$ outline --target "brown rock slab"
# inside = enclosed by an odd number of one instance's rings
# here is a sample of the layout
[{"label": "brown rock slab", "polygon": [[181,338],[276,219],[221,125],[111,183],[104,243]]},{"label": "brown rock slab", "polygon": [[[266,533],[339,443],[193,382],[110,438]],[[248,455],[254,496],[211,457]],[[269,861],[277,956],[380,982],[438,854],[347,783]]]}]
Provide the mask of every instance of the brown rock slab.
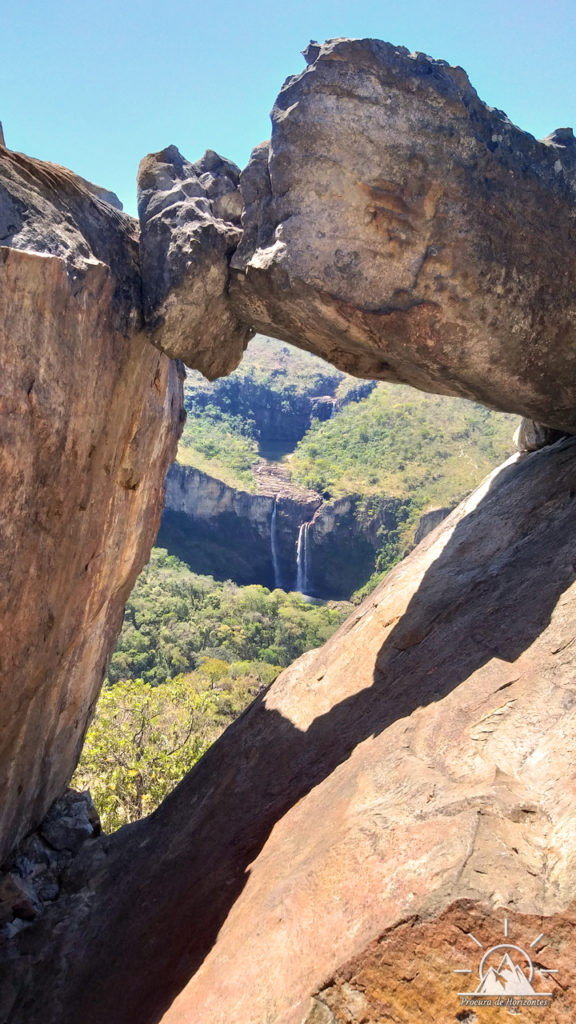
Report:
[{"label": "brown rock slab", "polygon": [[194,1024],[297,1024],[317,1022],[427,1019],[426,998],[442,1021],[465,1020],[456,968],[465,968],[478,947],[466,937],[468,928],[487,946],[502,929],[505,916],[521,944],[545,931],[550,948],[538,954],[540,967],[560,970],[551,1019],[563,1024],[576,1014],[570,950],[574,942],[575,673],[576,561],[576,441],[570,440],[511,460],[493,474],[398,566],[324,647],[301,658],[228,730],[152,817],[97,843],[83,870],[90,882],[90,898],[49,910],[24,936],[32,951],[56,933],[21,995],[9,1024],[60,1024],[63,1006],[71,1022]]},{"label": "brown rock slab", "polygon": [[0,860],[44,815],[69,782],[122,619],[124,603],[153,543],[162,509],[165,472],[173,458],[181,423],[181,386],[176,365],[156,350],[139,330],[142,313],[136,223],[94,195],[71,171],[5,151],[0,151],[0,347],[3,355],[0,388],[0,516],[3,531],[0,549],[0,694],[3,709],[0,724]]},{"label": "brown rock slab", "polygon": [[232,258],[231,301],[237,316],[258,330],[315,352],[353,375],[409,383],[424,390],[470,398],[559,429],[576,430],[574,291],[576,144],[570,130],[558,130],[541,143],[514,126],[504,113],[482,103],[462,69],[378,40],[337,39],[307,48],[308,69],[286,81],[273,109],[271,142],[257,147],[240,181],[245,205],[242,240]]},{"label": "brown rock slab", "polygon": [[[410,1024],[415,1021],[466,1022],[470,1024],[485,1020],[507,1024],[514,1015],[531,1022],[550,1020],[557,1024],[570,1024],[574,1016],[574,996],[571,991],[576,985],[573,950],[576,913],[574,905],[561,915],[545,918],[534,915],[507,916],[504,910],[495,913],[488,906],[464,900],[457,902],[436,918],[425,920],[414,917],[392,929],[370,944],[362,954],[337,971],[332,981],[317,994],[304,1024]],[[492,963],[498,964],[506,953],[514,958],[528,978],[532,966],[534,995],[503,994],[489,998],[471,995],[480,984],[479,968],[484,955],[488,954],[484,970]],[[528,961],[508,944],[519,946],[528,957]]]}]

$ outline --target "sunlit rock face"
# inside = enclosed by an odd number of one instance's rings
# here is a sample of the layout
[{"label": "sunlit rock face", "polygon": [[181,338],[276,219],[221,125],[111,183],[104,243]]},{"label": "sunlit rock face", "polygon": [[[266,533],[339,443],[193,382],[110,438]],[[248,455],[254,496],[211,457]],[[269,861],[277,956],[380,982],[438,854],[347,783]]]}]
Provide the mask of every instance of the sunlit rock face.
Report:
[{"label": "sunlit rock face", "polygon": [[72,172],[0,149],[0,342],[3,360],[0,387],[0,520],[3,524],[0,551],[0,700],[0,859],[43,815],[71,778],[121,621],[123,605],[153,543],[163,503],[164,476],[173,456],[181,424],[181,386],[176,365],[154,348],[140,331],[141,307],[136,223],[97,197]]},{"label": "sunlit rock face", "polygon": [[319,354],[345,371],[361,377],[408,383],[424,390],[470,398],[559,430],[576,430],[576,313],[573,287],[576,245],[576,144],[571,129],[558,129],[541,142],[512,125],[504,113],[481,102],[463,69],[377,40],[337,40],[307,47],[307,70],[286,80],[273,109],[271,141],[258,145],[241,177],[236,166],[211,151],[193,165],[173,146],[142,161],[139,181],[144,307],[153,344],[211,377],[232,372],[255,329]]},{"label": "sunlit rock face", "polygon": [[[555,991],[553,1021],[569,1024],[576,1012],[574,941],[576,647],[573,642],[576,608],[574,508],[576,489],[576,442],[572,440],[514,459],[493,474],[398,566],[325,645],[299,659],[227,730],[152,817],[101,841],[76,872],[70,902],[47,913],[29,953],[44,948],[41,970],[25,973],[16,994],[10,1024],[59,1024],[63,1005],[71,1021],[155,1024],[303,1024],[391,1021],[408,1024],[433,1007],[439,1020],[458,1020],[463,979],[454,969],[479,968],[469,930],[487,947],[501,937],[508,917],[512,939],[523,948],[544,932],[548,940],[535,946],[538,965],[560,972],[538,987]],[[541,1019],[528,1008],[525,1019]]]},{"label": "sunlit rock face", "polygon": [[352,374],[408,383],[428,391],[462,396],[563,429],[576,429],[575,224],[576,145],[570,130],[559,130],[540,143],[511,124],[504,113],[482,104],[463,69],[375,40],[334,40],[306,50],[307,70],[287,80],[272,112],[272,140],[256,149],[240,181],[245,205],[242,242],[232,258],[231,298],[236,314],[256,329],[310,349]]},{"label": "sunlit rock face", "polygon": [[[129,590],[156,534],[165,474],[178,438],[181,398],[177,369],[150,341],[212,375],[232,370],[253,327],[309,348],[358,376],[404,381],[429,390],[471,397],[559,430],[574,430],[574,141],[565,130],[539,144],[479,101],[463,71],[379,42],[339,40],[307,50],[308,70],[287,82],[274,110],[272,142],[257,149],[242,181],[244,235],[239,230],[236,172],[217,157],[189,167],[172,148],[146,162],[141,180],[142,279],[133,224],[66,171],[0,151],[0,318],[4,359],[0,387],[3,544],[0,548],[1,806],[4,849],[40,819],[70,778]],[[83,847],[61,895],[15,945],[0,1006],[9,1024],[304,1024],[411,1022],[434,1009],[437,1019],[466,1019],[453,971],[468,966],[464,935],[494,944],[507,926],[523,948],[541,932],[551,937],[547,949],[534,945],[540,968],[559,970],[550,1020],[568,1024],[576,1015],[574,960],[576,584],[576,442],[572,439],[516,458],[494,474],[395,569],[324,647],[297,661],[231,726],[151,818]]]}]

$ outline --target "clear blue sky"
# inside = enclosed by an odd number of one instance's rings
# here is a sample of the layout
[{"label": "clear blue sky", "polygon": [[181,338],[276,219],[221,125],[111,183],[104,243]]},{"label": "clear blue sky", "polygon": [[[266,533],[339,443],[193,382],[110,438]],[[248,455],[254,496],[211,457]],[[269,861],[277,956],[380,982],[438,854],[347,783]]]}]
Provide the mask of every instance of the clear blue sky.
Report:
[{"label": "clear blue sky", "polygon": [[210,147],[244,166],[253,146],[269,135],[269,113],[284,78],[305,67],[300,52],[310,39],[323,40],[334,36],[376,37],[463,65],[483,100],[504,110],[515,123],[539,137],[576,122],[576,0],[435,0],[239,0],[137,0],[22,0],[5,4],[0,23],[0,114],[9,147],[63,164],[118,193],[129,212],[135,212],[135,177],[140,157],[174,143],[192,161]]}]

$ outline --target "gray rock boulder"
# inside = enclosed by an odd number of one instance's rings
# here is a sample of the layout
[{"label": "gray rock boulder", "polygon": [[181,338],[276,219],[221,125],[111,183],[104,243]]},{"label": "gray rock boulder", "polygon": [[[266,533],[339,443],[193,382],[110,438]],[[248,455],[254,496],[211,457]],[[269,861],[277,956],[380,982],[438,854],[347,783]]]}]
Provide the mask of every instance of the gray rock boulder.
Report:
[{"label": "gray rock boulder", "polygon": [[195,165],[184,159],[174,145],[159,153],[150,155],[141,162],[138,181],[141,230],[141,261],[145,319],[153,342],[167,354],[181,359],[189,366],[200,370],[210,379],[228,372],[237,365],[253,332],[237,320],[230,307],[228,296],[229,262],[241,236],[240,219],[242,203],[239,187],[240,168],[209,150]]},{"label": "gray rock boulder", "polygon": [[522,453],[533,452],[552,444],[559,440],[564,436],[563,432],[545,426],[530,419],[523,417],[517,429],[514,434],[513,442],[517,450]]}]

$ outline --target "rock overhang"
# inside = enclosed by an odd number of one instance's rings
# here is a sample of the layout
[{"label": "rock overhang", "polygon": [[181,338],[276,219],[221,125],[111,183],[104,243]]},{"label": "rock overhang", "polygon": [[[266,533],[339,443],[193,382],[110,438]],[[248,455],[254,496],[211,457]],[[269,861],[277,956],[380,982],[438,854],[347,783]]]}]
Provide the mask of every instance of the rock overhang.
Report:
[{"label": "rock overhang", "polygon": [[[482,103],[463,69],[374,39],[338,39],[306,48],[306,70],[287,79],[273,108],[271,141],[258,145],[238,181],[243,203],[241,231],[237,211],[217,211],[211,198],[195,220],[191,196],[154,219],[170,245],[184,253],[171,281],[169,270],[151,329],[154,342],[210,376],[231,372],[254,329],[314,352],[357,376],[408,383],[423,390],[469,398],[567,431],[576,427],[575,396],[571,384],[576,366],[576,334],[572,283],[576,248],[576,149],[570,129],[559,129],[541,142],[513,125],[504,113]],[[229,163],[216,158],[210,180],[230,174]],[[148,245],[146,208],[143,223],[143,253]],[[155,185],[148,174],[145,208]],[[187,248],[180,245],[184,222]],[[236,168],[229,189],[237,188]]]}]

